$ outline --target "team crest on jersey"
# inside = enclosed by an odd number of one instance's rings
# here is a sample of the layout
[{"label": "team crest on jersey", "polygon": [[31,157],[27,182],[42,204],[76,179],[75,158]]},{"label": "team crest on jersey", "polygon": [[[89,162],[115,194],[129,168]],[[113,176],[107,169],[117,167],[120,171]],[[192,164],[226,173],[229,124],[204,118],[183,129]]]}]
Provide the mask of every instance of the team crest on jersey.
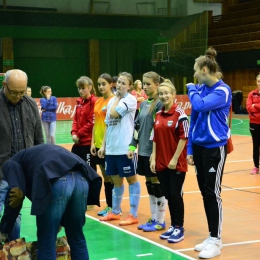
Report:
[{"label": "team crest on jersey", "polygon": [[102,107],[101,111],[102,109],[102,112],[106,112],[107,110],[107,106],[105,105],[106,106]]},{"label": "team crest on jersey", "polygon": [[155,124],[159,124],[159,120],[157,120]]},{"label": "team crest on jersey", "polygon": [[174,121],[168,121],[167,124],[168,126],[172,126],[173,122]]}]

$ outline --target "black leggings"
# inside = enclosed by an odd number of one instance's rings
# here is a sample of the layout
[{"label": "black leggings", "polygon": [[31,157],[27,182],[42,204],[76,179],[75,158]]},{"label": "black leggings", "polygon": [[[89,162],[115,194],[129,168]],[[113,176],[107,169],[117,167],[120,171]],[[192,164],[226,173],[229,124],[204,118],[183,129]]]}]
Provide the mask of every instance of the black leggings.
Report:
[{"label": "black leggings", "polygon": [[257,168],[259,168],[259,156],[260,138],[260,124],[256,124],[250,123],[250,132],[252,137],[253,147],[253,158],[254,166]]},{"label": "black leggings", "polygon": [[170,213],[171,221],[171,225],[174,226],[183,226],[184,220],[184,212],[183,191],[183,184],[185,179],[186,173],[187,172],[179,172],[175,170],[173,170],[166,168],[168,169],[162,170],[164,171],[157,172],[157,177],[160,183],[162,191],[165,197],[168,201],[168,205]]}]

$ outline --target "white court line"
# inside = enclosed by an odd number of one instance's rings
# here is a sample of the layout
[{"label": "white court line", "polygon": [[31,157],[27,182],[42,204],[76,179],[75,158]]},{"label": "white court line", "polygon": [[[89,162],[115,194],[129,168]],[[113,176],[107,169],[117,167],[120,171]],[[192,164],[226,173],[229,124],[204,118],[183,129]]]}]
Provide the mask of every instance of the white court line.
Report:
[{"label": "white court line", "polygon": [[242,124],[243,122],[243,120],[239,119],[233,118],[233,120],[238,120],[240,122],[233,124],[232,122],[232,127],[238,125]]},{"label": "white court line", "polygon": [[100,221],[96,218],[86,214],[86,217],[96,221],[100,223],[108,226],[121,231],[128,234],[132,236],[134,236],[138,238],[151,244],[156,245],[156,246],[166,250],[170,252],[183,257],[189,260],[196,260],[196,259],[183,254],[177,251],[162,245],[153,241],[138,235],[129,231],[123,229],[119,227],[113,225],[107,222]]},{"label": "white court line", "polygon": [[135,255],[138,257],[150,256],[154,255],[151,253],[147,253],[145,254],[141,254]]},{"label": "white court line", "polygon": [[[227,188],[223,188],[220,190],[225,191],[241,190],[257,189],[259,189],[260,187],[260,186],[251,186],[249,187],[243,187]],[[184,194],[193,194],[200,193],[199,189],[198,191],[187,191],[185,192],[184,190]],[[150,196],[148,195],[144,195],[140,196],[140,198],[147,198]],[[130,198],[126,196],[122,198],[124,199],[123,200],[129,199]],[[102,202],[103,202],[107,201],[104,199],[99,200]]]},{"label": "white court line", "polygon": [[[245,187],[229,188],[221,188],[221,191],[228,191],[241,190],[256,189],[260,188],[260,186],[254,186],[250,187]],[[200,193],[200,191],[195,191],[185,192],[184,190],[184,194],[191,194]]]},{"label": "white court line", "polygon": [[[240,245],[249,244],[256,243],[260,243],[260,240],[254,240],[252,241],[237,242],[235,243],[222,244],[223,247],[229,246]],[[194,248],[188,248],[184,249],[176,250],[177,251],[182,252],[194,250]]]}]

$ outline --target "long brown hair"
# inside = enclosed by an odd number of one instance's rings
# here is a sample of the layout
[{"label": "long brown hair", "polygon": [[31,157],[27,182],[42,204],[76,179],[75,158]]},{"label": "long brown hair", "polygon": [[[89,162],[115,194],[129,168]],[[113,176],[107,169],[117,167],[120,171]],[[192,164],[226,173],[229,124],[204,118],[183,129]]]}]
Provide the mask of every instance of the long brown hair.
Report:
[{"label": "long brown hair", "polygon": [[88,77],[86,76],[81,76],[78,80],[77,78],[76,85],[78,87],[84,87],[84,85],[88,85],[93,87],[92,88],[90,91],[90,94],[96,94],[93,81]]},{"label": "long brown hair", "polygon": [[50,86],[42,86],[40,90],[40,94],[43,95],[41,96],[45,98],[47,96],[45,94],[48,89],[52,89],[51,88]]},{"label": "long brown hair", "polygon": [[[164,82],[164,78],[160,76],[160,75],[153,71],[151,71],[143,74],[143,79],[144,77],[148,78],[152,79],[152,80],[154,83],[159,85],[160,83]],[[153,113],[156,105],[159,99],[158,94],[157,92],[156,95],[155,95],[152,103],[150,107],[149,112],[151,114]]]}]

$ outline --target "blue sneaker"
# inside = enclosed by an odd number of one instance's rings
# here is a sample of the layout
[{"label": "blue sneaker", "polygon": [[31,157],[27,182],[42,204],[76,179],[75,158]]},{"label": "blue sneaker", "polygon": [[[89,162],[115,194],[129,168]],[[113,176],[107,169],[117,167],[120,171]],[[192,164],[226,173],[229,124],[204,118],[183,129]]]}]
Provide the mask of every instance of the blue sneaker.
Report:
[{"label": "blue sneaker", "polygon": [[174,231],[174,227],[172,226],[170,226],[168,230],[160,235],[160,238],[163,239],[167,239],[171,236]]},{"label": "blue sneaker", "polygon": [[147,223],[139,225],[137,228],[139,229],[137,230],[143,230],[144,226],[145,228],[146,226],[154,223],[155,225],[156,221],[154,220],[153,220],[150,218],[147,222]]},{"label": "blue sneaker", "polygon": [[108,214],[108,213],[112,211],[112,208],[108,206],[106,206],[102,211],[98,212],[98,216],[104,216]]},{"label": "blue sneaker", "polygon": [[160,223],[157,221],[158,222],[154,222],[149,224],[144,227],[143,226],[143,230],[144,232],[148,232],[157,231],[164,230],[166,225],[164,221],[164,223]]},{"label": "blue sneaker", "polygon": [[172,234],[167,240],[169,243],[175,243],[179,242],[184,239],[184,228],[180,226],[181,227],[175,227],[175,228]]}]

